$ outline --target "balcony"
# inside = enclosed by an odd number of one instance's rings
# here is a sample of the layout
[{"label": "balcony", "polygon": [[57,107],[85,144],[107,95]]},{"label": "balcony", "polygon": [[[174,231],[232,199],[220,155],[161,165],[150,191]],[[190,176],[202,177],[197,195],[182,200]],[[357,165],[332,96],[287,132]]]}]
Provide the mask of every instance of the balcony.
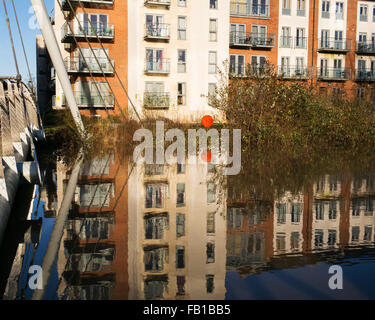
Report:
[{"label": "balcony", "polygon": [[274,47],[274,36],[272,35],[267,35],[256,33],[235,32],[231,32],[230,35],[230,46],[233,47],[250,47],[254,49],[259,48],[263,48],[268,49]]},{"label": "balcony", "polygon": [[66,69],[69,74],[90,74],[90,72],[93,74],[102,74],[102,72],[107,75],[113,75],[114,73],[112,66],[114,66],[114,62],[115,61],[111,60],[111,64],[106,58],[98,58],[97,62],[95,58],[85,58],[85,60],[81,58],[75,57],[69,57],[64,60]]},{"label": "balcony", "polygon": [[148,74],[162,74],[166,75],[170,73],[170,60],[168,59],[160,59],[158,60],[147,60],[146,62],[145,69],[145,73]]},{"label": "balcony", "polygon": [[114,98],[113,94],[108,93],[106,94],[98,95],[96,94],[90,95],[86,93],[80,92],[75,92],[74,94],[76,101],[77,104],[79,108],[113,108],[114,106]]},{"label": "balcony", "polygon": [[229,67],[229,76],[232,78],[237,77],[241,77],[254,78],[261,77],[265,75],[270,73],[272,71],[270,66],[266,65],[256,65],[246,64],[248,65],[242,64],[230,64]]},{"label": "balcony", "polygon": [[[114,4],[114,0],[80,0],[80,1],[84,7],[91,8],[98,8],[105,7],[112,8]],[[70,8],[69,4],[67,0],[63,0],[62,2],[62,6],[64,10],[70,10]],[[79,1],[77,0],[70,0],[70,2],[74,8],[78,6],[79,6]]]},{"label": "balcony", "polygon": [[[104,25],[100,24],[91,28],[91,26],[83,27],[83,29],[79,28],[79,26],[71,23],[71,29],[66,22],[62,28],[62,43],[69,43],[74,42],[74,37],[79,41],[85,41],[85,35],[89,41],[95,42],[99,42],[97,37],[103,42],[113,42],[114,38],[114,26],[108,24]],[[83,25],[82,21],[80,25]]]},{"label": "balcony", "polygon": [[306,49],[307,47],[307,40],[309,40],[305,37],[296,37],[294,42],[295,48],[300,49]]},{"label": "balcony", "polygon": [[355,80],[359,82],[374,82],[375,80],[375,70],[367,69],[356,69],[355,72]]},{"label": "balcony", "polygon": [[351,76],[351,71],[350,69],[336,68],[318,68],[317,71],[317,76],[318,80],[327,81],[343,81],[350,80]]},{"label": "balcony", "polygon": [[230,5],[230,13],[232,16],[247,17],[269,18],[270,17],[269,6],[267,5],[249,5],[245,3],[241,3],[231,2]]},{"label": "balcony", "polygon": [[375,55],[375,42],[358,42],[356,48],[356,52],[357,54],[366,55]]},{"label": "balcony", "polygon": [[144,108],[149,109],[168,109],[170,105],[170,98],[169,93],[157,92],[145,92],[144,94],[143,105],[144,103]]},{"label": "balcony", "polygon": [[157,40],[165,41],[169,41],[170,39],[170,25],[168,24],[156,24],[158,25],[150,24],[146,24],[145,27],[145,35],[144,39],[150,41],[159,41]]},{"label": "balcony", "polygon": [[292,66],[279,66],[278,69],[278,74],[282,79],[291,80],[307,80],[312,78],[312,69],[308,67]]},{"label": "balcony", "polygon": [[318,39],[318,52],[335,53],[345,53],[351,51],[352,44],[351,40],[348,39],[338,40],[331,38],[327,38],[325,39]]},{"label": "balcony", "polygon": [[162,7],[166,7],[168,10],[171,4],[171,0],[145,0],[144,4],[145,6]]},{"label": "balcony", "polygon": [[292,37],[290,36],[281,36],[280,39],[280,48],[292,48]]}]

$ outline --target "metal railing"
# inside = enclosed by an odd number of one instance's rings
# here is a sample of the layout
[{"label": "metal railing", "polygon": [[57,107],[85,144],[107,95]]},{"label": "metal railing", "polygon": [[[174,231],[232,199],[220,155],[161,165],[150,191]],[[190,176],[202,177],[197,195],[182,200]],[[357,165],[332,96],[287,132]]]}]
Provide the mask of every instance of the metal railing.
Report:
[{"label": "metal railing", "polygon": [[169,108],[170,104],[170,97],[169,93],[157,92],[145,92],[144,94],[143,105],[144,103],[144,108],[151,109],[165,109]]},{"label": "metal railing", "polygon": [[231,15],[244,16],[265,17],[270,17],[270,15],[269,6],[260,4],[261,5],[250,5],[246,3],[241,3],[233,2],[233,0],[230,4],[230,13]]},{"label": "metal railing", "polygon": [[114,107],[114,98],[113,94],[107,93],[109,94],[104,94],[100,95],[98,94],[93,95],[81,92],[75,92],[74,94],[78,107],[84,108],[85,107],[94,107],[99,108],[110,107]]},{"label": "metal railing", "polygon": [[[80,0],[80,2],[84,5],[89,7],[94,6],[113,6],[114,2],[114,0]],[[63,0],[62,3],[62,5],[64,9],[71,9],[67,0]],[[74,5],[79,5],[79,1],[77,0],[70,0],[71,4]]]},{"label": "metal railing", "polygon": [[163,73],[167,74],[170,73],[170,60],[168,59],[161,59],[157,60],[146,60],[145,67],[145,72],[148,73]]},{"label": "metal railing", "polygon": [[292,39],[294,39],[290,36],[281,36],[280,39],[280,47],[283,48],[291,48],[292,46],[292,41],[293,43]]},{"label": "metal railing", "polygon": [[294,43],[295,47],[296,48],[303,49],[307,48],[307,40],[309,40],[305,37],[295,37]]},{"label": "metal railing", "polygon": [[271,70],[271,66],[267,65],[244,64],[235,64],[231,63],[229,66],[229,73],[230,77],[256,77],[263,76],[270,72]]},{"label": "metal railing", "polygon": [[98,24],[97,26],[93,26],[93,28],[90,26],[85,27],[84,25],[82,30],[79,26],[74,24],[71,24],[72,33],[67,23],[65,23],[62,28],[62,39],[64,39],[68,37],[72,37],[73,35],[77,37],[84,37],[85,35],[92,38],[92,37],[96,38],[96,34],[97,34],[99,38],[106,39],[113,39],[114,37],[114,25],[110,24]]},{"label": "metal railing", "polygon": [[171,0],[145,0],[144,3],[146,5],[153,5],[170,6],[171,4]]},{"label": "metal railing", "polygon": [[343,39],[339,40],[332,38],[322,38],[318,39],[318,51],[323,51],[342,52],[346,52],[351,50],[352,43],[350,39]]},{"label": "metal railing", "polygon": [[278,66],[278,75],[283,78],[286,79],[308,79],[312,78],[312,69],[311,67],[291,66]]},{"label": "metal railing", "polygon": [[169,40],[170,38],[170,25],[168,24],[146,24],[145,27],[145,38],[148,39],[164,39]]},{"label": "metal railing", "polygon": [[294,37],[294,41],[292,36],[281,36],[280,39],[280,47],[283,48],[290,48],[295,47],[293,48],[298,48],[302,49],[307,48],[307,38],[305,37]]},{"label": "metal railing", "polygon": [[[64,61],[65,65],[67,69],[68,73],[90,73],[88,72],[97,73],[101,73],[102,71],[107,74],[111,74],[115,72],[112,67],[114,64],[114,60],[109,61],[105,58],[98,58],[98,63],[95,58],[89,57],[91,58],[85,58],[85,60],[81,58],[76,57],[70,58],[72,57],[67,57]],[[86,65],[85,61],[87,62]]]},{"label": "metal railing", "polygon": [[274,35],[270,34],[250,33],[242,32],[238,32],[232,31],[230,34],[230,45],[233,46],[241,46],[262,47],[270,47],[270,48],[274,46]]},{"label": "metal railing", "polygon": [[356,49],[357,53],[364,54],[375,54],[375,42],[373,41],[369,42],[365,42],[359,41],[356,46]]},{"label": "metal railing", "polygon": [[375,81],[375,70],[367,69],[356,69],[355,72],[355,80],[358,81]]},{"label": "metal railing", "polygon": [[350,69],[340,68],[317,68],[317,78],[323,80],[350,80],[351,76],[351,71]]}]

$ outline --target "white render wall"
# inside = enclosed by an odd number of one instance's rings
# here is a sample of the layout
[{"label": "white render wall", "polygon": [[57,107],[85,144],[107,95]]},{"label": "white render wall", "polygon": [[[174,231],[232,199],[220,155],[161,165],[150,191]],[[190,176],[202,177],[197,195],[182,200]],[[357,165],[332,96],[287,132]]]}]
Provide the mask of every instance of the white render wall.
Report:
[{"label": "white render wall", "polygon": [[[279,0],[279,25],[278,29],[279,35],[278,62],[278,66],[281,66],[281,57],[290,57],[290,66],[296,66],[296,57],[303,57],[306,68],[308,64],[308,55],[309,49],[308,45],[309,31],[309,10],[310,0],[305,0],[305,16],[303,17],[297,15],[297,0],[291,0],[291,15],[282,15],[282,4],[283,0]],[[282,35],[282,27],[290,27],[291,31],[292,41],[292,48],[282,48],[280,38]],[[296,28],[305,28],[305,34],[306,48],[295,48]]]},{"label": "white render wall", "polygon": [[[219,75],[211,75],[208,71],[208,59],[209,51],[217,51],[217,63],[220,68],[225,60],[229,60],[229,1],[219,1],[218,9],[209,9],[209,1],[187,1],[187,7],[181,7],[177,5],[178,0],[171,0],[170,10],[159,7],[146,7],[143,1],[129,0],[128,4],[129,20],[128,32],[129,54],[129,93],[139,112],[143,112],[143,96],[146,81],[155,82],[164,82],[164,91],[170,94],[170,108],[166,111],[157,110],[155,115],[164,115],[170,118],[186,121],[193,120],[198,120],[205,114],[214,114],[213,110],[207,106],[207,98],[201,95],[208,95],[208,83],[218,83]],[[144,31],[146,19],[146,14],[159,14],[164,15],[164,23],[170,24],[170,42],[152,42],[144,40]],[[163,49],[165,58],[170,60],[170,74],[165,76],[153,75],[146,75],[144,72],[146,56],[146,48],[154,48]],[[178,16],[187,16],[187,27],[186,40],[177,40],[177,34]],[[178,49],[186,49],[186,73],[177,73],[177,61]],[[176,84],[186,82],[186,106],[177,106],[177,85]],[[209,42],[209,18],[216,18],[218,22],[217,42]]]}]

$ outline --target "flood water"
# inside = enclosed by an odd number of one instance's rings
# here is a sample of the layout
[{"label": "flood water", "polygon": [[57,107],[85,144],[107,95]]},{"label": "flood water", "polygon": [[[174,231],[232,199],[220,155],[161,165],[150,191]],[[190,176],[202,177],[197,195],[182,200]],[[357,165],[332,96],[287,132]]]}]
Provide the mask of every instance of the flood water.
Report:
[{"label": "flood water", "polygon": [[[46,173],[45,186],[35,188],[30,206],[25,213],[29,220],[41,222],[40,232],[20,240],[8,235],[1,250],[0,289],[4,299],[31,299],[36,291],[42,299],[90,300],[95,299],[325,299],[375,299],[375,219],[374,212],[375,190],[375,174],[369,171],[332,174],[332,170],[322,171],[308,183],[296,182],[296,188],[292,189],[289,182],[282,188],[279,180],[266,172],[254,174],[255,178],[243,184],[244,172],[237,177],[224,177],[218,167],[205,163],[180,165],[134,165],[128,158],[114,152],[107,155],[85,160],[79,168],[78,180],[70,207],[62,223],[60,238],[52,235],[57,229],[64,196],[70,191],[69,182],[75,171],[60,162]],[[29,285],[33,272],[29,273],[31,266],[43,266],[44,290],[34,290]],[[333,290],[329,288],[330,266],[342,267],[343,290]],[[283,173],[282,167],[271,170]]]}]

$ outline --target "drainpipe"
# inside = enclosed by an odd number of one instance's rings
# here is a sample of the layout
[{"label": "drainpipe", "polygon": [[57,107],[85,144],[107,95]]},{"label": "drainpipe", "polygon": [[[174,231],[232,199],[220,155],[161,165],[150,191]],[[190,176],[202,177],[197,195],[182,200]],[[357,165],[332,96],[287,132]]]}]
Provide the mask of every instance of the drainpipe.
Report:
[{"label": "drainpipe", "polygon": [[59,79],[63,89],[69,109],[70,109],[71,113],[82,138],[84,138],[85,131],[81,116],[75,99],[71,85],[65,66],[52,25],[51,23],[43,0],[30,0],[36,16],[40,28],[48,50],[51,59],[57,75]]}]

